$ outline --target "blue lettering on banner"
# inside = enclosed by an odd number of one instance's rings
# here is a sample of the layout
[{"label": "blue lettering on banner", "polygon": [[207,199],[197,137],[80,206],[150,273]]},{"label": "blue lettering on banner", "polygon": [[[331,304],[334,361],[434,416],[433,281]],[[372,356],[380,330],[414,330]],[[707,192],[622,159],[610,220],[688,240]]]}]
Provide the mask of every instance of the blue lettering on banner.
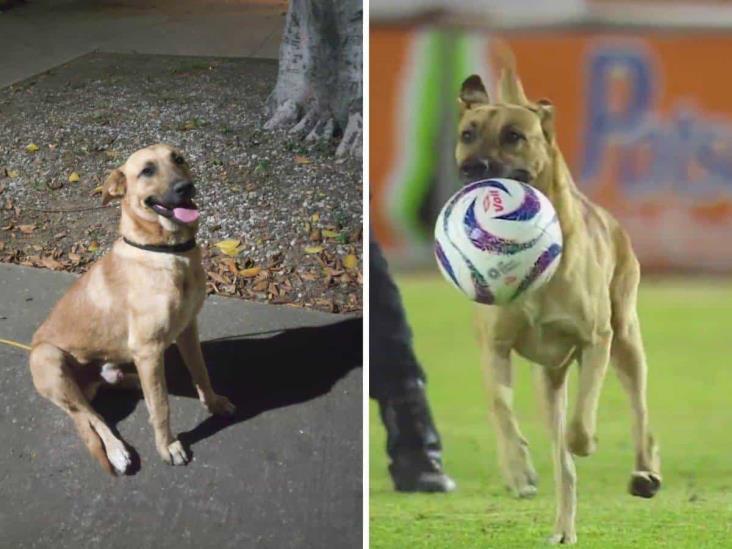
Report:
[{"label": "blue lettering on banner", "polygon": [[[650,52],[642,47],[607,44],[590,52],[587,66],[586,125],[583,142],[584,148],[581,159],[580,180],[590,187],[600,174],[610,152],[614,150],[619,184],[630,194],[641,195],[664,191],[688,195],[700,196],[732,191],[732,125],[729,120],[703,112],[687,101],[679,101],[665,118],[660,117],[655,103],[659,95],[660,79]],[[613,105],[612,88],[614,78],[622,78],[626,93],[621,104]]]}]

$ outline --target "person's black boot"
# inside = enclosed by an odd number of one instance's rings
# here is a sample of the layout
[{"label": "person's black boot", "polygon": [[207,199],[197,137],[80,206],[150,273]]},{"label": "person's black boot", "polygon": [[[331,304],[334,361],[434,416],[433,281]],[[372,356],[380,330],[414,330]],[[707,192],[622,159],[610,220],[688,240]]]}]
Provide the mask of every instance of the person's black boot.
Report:
[{"label": "person's black boot", "polygon": [[441,447],[439,435],[434,425],[426,398],[423,380],[415,379],[408,383],[403,394],[397,398],[387,398],[379,401],[381,416],[387,431],[387,451],[391,461],[389,470],[396,490],[404,492],[448,492],[454,490],[456,486],[455,482],[443,472],[441,460]]}]

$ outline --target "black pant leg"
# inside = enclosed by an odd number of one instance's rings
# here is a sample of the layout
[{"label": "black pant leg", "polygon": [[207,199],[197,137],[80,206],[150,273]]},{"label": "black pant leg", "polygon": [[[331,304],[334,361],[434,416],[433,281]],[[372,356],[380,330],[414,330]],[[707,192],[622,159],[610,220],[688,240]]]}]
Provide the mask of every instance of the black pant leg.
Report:
[{"label": "black pant leg", "polygon": [[410,381],[425,380],[425,375],[417,360],[412,347],[412,334],[408,324],[399,291],[390,275],[387,263],[378,244],[372,239],[370,243],[370,294],[369,298],[370,316],[370,397],[378,399],[398,397],[405,392]]}]

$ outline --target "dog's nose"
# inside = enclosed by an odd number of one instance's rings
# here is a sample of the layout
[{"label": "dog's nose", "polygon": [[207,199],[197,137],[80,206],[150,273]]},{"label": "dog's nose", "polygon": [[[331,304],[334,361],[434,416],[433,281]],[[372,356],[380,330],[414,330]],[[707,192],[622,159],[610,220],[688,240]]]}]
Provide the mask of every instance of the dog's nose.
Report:
[{"label": "dog's nose", "polygon": [[192,198],[195,194],[195,187],[191,181],[178,181],[173,186],[173,190],[175,194],[182,198]]}]

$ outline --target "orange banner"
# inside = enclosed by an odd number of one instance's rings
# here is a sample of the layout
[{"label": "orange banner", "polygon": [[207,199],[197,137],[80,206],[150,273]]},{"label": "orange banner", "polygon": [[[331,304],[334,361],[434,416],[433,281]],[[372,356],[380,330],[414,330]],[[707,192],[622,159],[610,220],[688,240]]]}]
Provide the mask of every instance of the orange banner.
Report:
[{"label": "orange banner", "polygon": [[[556,105],[559,142],[581,190],[614,213],[630,233],[641,262],[649,268],[700,271],[732,271],[732,111],[731,78],[725,66],[732,53],[732,35],[661,33],[608,34],[564,31],[560,33],[514,34],[503,36],[516,55],[523,84],[530,98],[548,98]],[[371,29],[370,106],[372,221],[377,237],[394,251],[418,246],[430,239],[428,222],[421,231],[404,231],[405,221],[432,194],[431,186],[443,184],[435,173],[420,182],[415,174],[403,184],[415,187],[408,193],[398,191],[405,163],[425,164],[435,153],[410,155],[404,143],[417,138],[426,149],[429,138],[405,124],[441,113],[417,112],[414,106],[420,103],[406,92],[430,65],[428,57],[434,48],[415,54],[415,46],[428,31],[377,27]],[[491,42],[486,38],[455,47],[461,35],[450,35],[440,43],[449,49],[448,59],[468,72],[492,71],[489,65]],[[412,208],[399,208],[399,200],[417,201]],[[453,145],[443,140],[432,147]],[[448,74],[444,85],[454,85]],[[434,77],[423,82],[434,86]]]}]

